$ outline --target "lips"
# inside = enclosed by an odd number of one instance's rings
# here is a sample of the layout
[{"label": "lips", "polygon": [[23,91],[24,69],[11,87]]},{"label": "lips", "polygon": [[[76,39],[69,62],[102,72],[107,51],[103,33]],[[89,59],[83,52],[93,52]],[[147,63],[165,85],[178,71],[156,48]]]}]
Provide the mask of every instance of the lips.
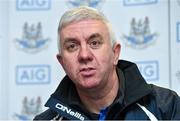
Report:
[{"label": "lips", "polygon": [[84,68],[80,69],[80,74],[85,77],[93,76],[94,75],[96,70],[94,69],[96,68],[92,68],[90,67],[88,68]]}]

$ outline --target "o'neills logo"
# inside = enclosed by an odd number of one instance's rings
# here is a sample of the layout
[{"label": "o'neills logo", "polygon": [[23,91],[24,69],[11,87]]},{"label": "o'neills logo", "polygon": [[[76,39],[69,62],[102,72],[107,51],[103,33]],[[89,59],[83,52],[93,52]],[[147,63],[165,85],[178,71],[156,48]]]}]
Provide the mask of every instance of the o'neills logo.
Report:
[{"label": "o'neills logo", "polygon": [[58,102],[55,106],[56,108],[70,115],[79,119],[83,121],[85,119],[81,114],[76,111],[71,111],[73,110],[59,103]]}]

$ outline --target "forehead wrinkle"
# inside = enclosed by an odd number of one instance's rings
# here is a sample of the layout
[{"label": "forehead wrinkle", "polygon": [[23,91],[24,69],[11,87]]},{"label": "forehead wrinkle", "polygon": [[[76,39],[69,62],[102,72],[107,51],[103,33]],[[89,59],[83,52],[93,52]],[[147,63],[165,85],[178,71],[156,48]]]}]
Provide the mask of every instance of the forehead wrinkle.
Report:
[{"label": "forehead wrinkle", "polygon": [[70,40],[86,40],[86,42],[89,38],[90,37],[95,34],[97,34],[97,32],[95,33],[90,33],[90,34],[84,31],[83,32],[80,28],[80,30],[74,30],[70,32],[67,32],[65,36],[64,35],[64,39],[65,41]]},{"label": "forehead wrinkle", "polygon": [[[107,31],[101,31],[102,29],[103,27],[105,30],[106,26],[103,22],[99,21],[97,23],[97,20],[89,20],[87,21],[81,21],[77,23],[72,23],[68,25],[62,29],[63,34],[66,33],[64,37],[64,38],[68,37],[77,39],[80,40],[78,39],[83,39],[87,41],[87,38],[88,40],[90,36],[94,34],[98,34],[97,33],[103,36],[104,35],[109,34],[105,32]],[[101,28],[101,29],[97,29],[97,28]]]}]

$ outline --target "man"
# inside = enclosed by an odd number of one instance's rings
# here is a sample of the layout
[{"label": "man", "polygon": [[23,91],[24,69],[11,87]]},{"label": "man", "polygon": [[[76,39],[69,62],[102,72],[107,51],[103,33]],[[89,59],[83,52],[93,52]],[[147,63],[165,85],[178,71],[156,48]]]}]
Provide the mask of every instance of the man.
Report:
[{"label": "man", "polygon": [[57,54],[57,58],[67,75],[62,80],[56,91],[51,96],[45,106],[50,108],[38,116],[37,115],[34,120],[104,120],[156,120],[176,120],[180,119],[180,99],[175,92],[154,85],[150,85],[146,83],[135,64],[127,61],[118,60],[120,52],[121,46],[116,40],[110,24],[103,14],[98,11],[88,7],[80,7],[67,11],[61,18],[58,29],[58,40],[59,54]]}]

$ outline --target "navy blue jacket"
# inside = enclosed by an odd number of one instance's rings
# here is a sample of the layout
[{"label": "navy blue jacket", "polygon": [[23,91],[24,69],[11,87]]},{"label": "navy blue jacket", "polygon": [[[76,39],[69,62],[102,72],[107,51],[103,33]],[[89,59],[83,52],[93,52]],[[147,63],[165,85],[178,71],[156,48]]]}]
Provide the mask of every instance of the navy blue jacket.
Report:
[{"label": "navy blue jacket", "polygon": [[120,81],[120,88],[117,96],[113,103],[107,108],[102,110],[99,114],[95,114],[88,112],[81,102],[74,85],[68,76],[65,76],[56,90],[51,96],[47,102],[45,106],[49,107],[49,109],[34,118],[34,120],[50,120],[54,119],[77,120],[117,120],[154,120],[152,121],[159,120],[180,120],[180,97],[174,92],[168,89],[156,86],[152,84],[147,84],[143,77],[141,75],[137,67],[134,63],[128,62],[129,61],[119,60],[117,67],[117,71],[118,77]]}]

